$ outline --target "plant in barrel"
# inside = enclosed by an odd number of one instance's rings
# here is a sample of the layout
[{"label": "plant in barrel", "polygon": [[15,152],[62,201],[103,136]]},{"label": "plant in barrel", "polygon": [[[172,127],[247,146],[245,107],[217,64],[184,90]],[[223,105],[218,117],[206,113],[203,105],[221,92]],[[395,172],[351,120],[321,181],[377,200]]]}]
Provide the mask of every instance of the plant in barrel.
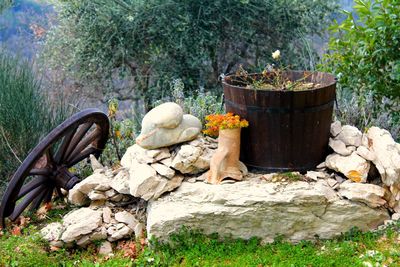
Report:
[{"label": "plant in barrel", "polygon": [[210,169],[206,174],[206,182],[213,184],[219,184],[223,179],[228,178],[238,180],[242,180],[244,171],[247,169],[239,160],[240,150],[240,138],[241,128],[248,127],[249,124],[247,120],[243,119],[239,116],[232,113],[225,114],[213,114],[206,116],[205,120],[208,122],[205,124],[206,129],[202,132],[213,137],[218,137],[218,148],[210,162]]},{"label": "plant in barrel", "polygon": [[336,81],[333,75],[321,72],[299,71],[293,71],[280,65],[281,51],[277,50],[272,55],[276,65],[269,65],[260,73],[249,73],[240,67],[236,74],[226,75],[222,81],[224,91],[226,110],[246,118],[252,126],[242,131],[241,142],[242,146],[240,158],[248,167],[269,172],[282,171],[304,171],[312,169],[326,158],[328,151],[329,135],[336,89]]}]

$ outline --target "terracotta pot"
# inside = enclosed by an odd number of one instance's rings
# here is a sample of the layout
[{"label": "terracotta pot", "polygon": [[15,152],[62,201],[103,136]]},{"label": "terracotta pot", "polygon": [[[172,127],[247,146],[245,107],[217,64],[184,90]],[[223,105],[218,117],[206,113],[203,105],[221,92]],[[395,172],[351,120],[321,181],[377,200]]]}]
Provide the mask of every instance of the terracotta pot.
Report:
[{"label": "terracotta pot", "polygon": [[206,175],[206,182],[213,184],[219,184],[223,179],[227,178],[231,178],[237,180],[242,180],[243,175],[240,169],[240,164],[239,160],[240,152],[240,140],[241,128],[237,128],[233,129],[224,129],[219,131],[218,146],[217,150],[211,159],[210,164],[210,169]]}]

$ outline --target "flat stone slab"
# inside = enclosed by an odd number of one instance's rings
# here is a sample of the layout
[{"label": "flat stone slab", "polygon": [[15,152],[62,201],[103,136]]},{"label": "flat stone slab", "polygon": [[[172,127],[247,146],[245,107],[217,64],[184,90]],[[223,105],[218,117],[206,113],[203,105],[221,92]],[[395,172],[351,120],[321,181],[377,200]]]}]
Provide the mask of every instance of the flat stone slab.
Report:
[{"label": "flat stone slab", "polygon": [[324,239],[332,238],[355,227],[364,231],[376,228],[390,218],[387,210],[383,208],[371,208],[360,202],[356,202],[341,198],[323,179],[312,183],[300,181],[286,184],[265,182],[257,178],[230,184],[212,185],[201,182],[193,183],[184,182],[178,190],[155,201],[150,201],[147,211],[147,229],[149,237],[155,237],[161,240],[166,240],[171,233],[179,231],[182,226],[201,230],[206,234],[217,233],[221,236],[246,239],[253,237],[259,237],[265,242],[272,242],[276,236],[280,235],[289,241],[312,240],[318,237]]}]

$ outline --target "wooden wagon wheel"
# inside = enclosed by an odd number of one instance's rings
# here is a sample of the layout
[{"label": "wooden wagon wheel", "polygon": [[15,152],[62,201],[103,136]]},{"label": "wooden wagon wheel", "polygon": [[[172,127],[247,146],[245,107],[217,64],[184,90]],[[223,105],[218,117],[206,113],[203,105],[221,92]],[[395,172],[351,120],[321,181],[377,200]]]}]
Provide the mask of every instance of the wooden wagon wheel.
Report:
[{"label": "wooden wagon wheel", "polygon": [[91,109],[86,109],[74,115],[65,121],[49,133],[30,153],[15,173],[8,186],[1,201],[0,210],[0,223],[3,228],[5,227],[5,218],[9,218],[12,221],[16,220],[25,209],[30,205],[30,210],[34,210],[40,207],[41,203],[46,203],[51,201],[54,190],[61,196],[61,189],[69,190],[80,180],[74,175],[68,169],[92,154],[98,157],[104,148],[108,138],[109,128],[109,121],[107,115],[97,109]]}]

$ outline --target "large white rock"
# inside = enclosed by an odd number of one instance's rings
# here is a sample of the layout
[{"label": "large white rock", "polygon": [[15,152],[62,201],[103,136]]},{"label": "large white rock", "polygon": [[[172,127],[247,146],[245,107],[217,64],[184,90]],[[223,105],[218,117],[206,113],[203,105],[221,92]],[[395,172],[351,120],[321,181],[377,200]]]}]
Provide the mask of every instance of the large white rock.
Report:
[{"label": "large white rock", "polygon": [[344,174],[347,178],[352,179],[352,175],[356,171],[361,177],[361,182],[366,182],[370,166],[370,164],[368,161],[361,157],[354,151],[351,155],[347,156],[342,156],[338,154],[334,154],[328,155],[325,162],[327,167],[340,173]]},{"label": "large white rock", "polygon": [[362,134],[360,130],[353,126],[348,125],[344,125],[346,126],[343,126],[341,131],[336,138],[337,139],[342,141],[348,146],[355,146],[357,147],[361,145]]},{"label": "large white rock", "polygon": [[164,240],[172,233],[178,231],[184,225],[191,228],[203,230],[205,234],[218,233],[223,236],[229,236],[246,239],[256,236],[267,242],[273,241],[277,235],[282,235],[287,239],[295,242],[305,239],[315,239],[316,234],[321,238],[331,238],[349,230],[353,227],[358,227],[363,230],[368,230],[376,227],[389,218],[388,211],[381,209],[373,209],[363,204],[347,200],[339,199],[334,191],[328,186],[321,183],[309,184],[305,182],[297,182],[283,186],[276,183],[261,183],[254,180],[238,182],[232,184],[212,185],[201,183],[190,183],[184,182],[177,191],[150,203],[147,210],[147,230],[150,237],[156,237]]},{"label": "large white rock", "polygon": [[170,102],[159,105],[146,114],[143,119],[141,133],[136,139],[136,143],[142,147],[147,149],[151,149],[169,146],[191,140],[195,139],[202,129],[202,125],[199,119],[191,115],[187,114],[183,115],[182,107],[175,103]]},{"label": "large white rock", "polygon": [[89,208],[81,208],[68,213],[63,219],[63,227],[66,228],[61,237],[62,240],[66,243],[70,243],[78,240],[82,236],[90,233],[97,228],[102,224],[102,219],[103,213],[101,209],[96,211]]},{"label": "large white rock", "polygon": [[351,200],[361,202],[367,204],[369,207],[374,208],[385,205],[386,201],[384,198],[386,190],[380,186],[372,184],[352,183],[347,182],[340,184],[339,193],[341,196]]},{"label": "large white rock", "polygon": [[341,122],[340,121],[336,121],[331,124],[330,132],[333,137],[336,137],[342,130]]},{"label": "large white rock", "polygon": [[394,140],[391,135],[387,130],[381,129],[377,127],[370,127],[363,139],[363,144],[374,156],[373,162],[378,170],[381,176],[383,183],[388,186],[396,185],[400,185],[400,152],[398,144]]}]

